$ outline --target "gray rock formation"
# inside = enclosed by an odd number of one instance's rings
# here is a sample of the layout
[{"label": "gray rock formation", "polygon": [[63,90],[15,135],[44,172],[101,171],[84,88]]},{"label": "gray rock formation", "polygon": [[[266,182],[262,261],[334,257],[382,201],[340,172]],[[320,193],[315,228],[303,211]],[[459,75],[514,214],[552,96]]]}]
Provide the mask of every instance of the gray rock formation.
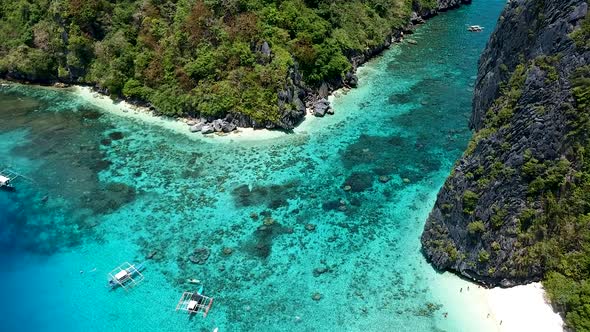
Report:
[{"label": "gray rock formation", "polygon": [[330,113],[331,108],[328,100],[324,98],[322,98],[314,103],[313,106],[313,114],[317,117],[322,117],[327,113],[331,114]]},{"label": "gray rock formation", "polygon": [[204,125],[203,127],[202,125],[201,132],[203,134],[209,134],[215,132],[215,130],[213,126],[209,125]]},{"label": "gray rock formation", "polygon": [[546,268],[542,259],[530,259],[529,247],[540,239],[523,239],[518,236],[527,230],[527,213],[544,213],[544,205],[537,196],[531,195],[532,179],[524,165],[531,161],[545,165],[555,165],[570,159],[572,169],[578,167],[571,155],[573,142],[569,135],[572,129],[569,124],[572,110],[576,107],[572,94],[571,77],[577,69],[590,64],[590,52],[577,46],[570,37],[572,32],[580,27],[581,21],[587,15],[588,6],[585,0],[511,0],[504,11],[480,61],[470,125],[476,132],[466,152],[458,162],[438,195],[436,203],[426,223],[422,238],[423,251],[428,260],[438,269],[455,271],[460,274],[486,284],[507,286],[541,279]]},{"label": "gray rock formation", "polygon": [[204,125],[204,123],[198,123],[189,127],[189,131],[193,133],[197,132],[201,132],[202,129]]}]

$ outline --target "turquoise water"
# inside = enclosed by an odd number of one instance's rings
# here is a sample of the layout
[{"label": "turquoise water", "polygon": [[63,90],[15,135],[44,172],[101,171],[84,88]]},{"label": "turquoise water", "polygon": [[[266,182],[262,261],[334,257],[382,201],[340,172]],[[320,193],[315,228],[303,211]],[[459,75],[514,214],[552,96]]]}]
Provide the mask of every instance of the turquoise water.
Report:
[{"label": "turquoise water", "polygon": [[[0,316],[4,330],[83,331],[188,331],[209,331],[218,326],[220,331],[458,331],[487,330],[484,324],[465,314],[454,299],[456,291],[441,289],[443,276],[433,271],[420,254],[419,235],[437,192],[470,137],[467,125],[478,58],[505,1],[501,0],[480,1],[432,19],[412,37],[419,45],[398,45],[360,70],[360,87],[334,99],[335,116],[304,124],[295,134],[261,142],[222,143],[198,139],[100,110],[70,92],[15,85],[0,88],[0,165],[7,165],[32,179],[17,182],[17,193],[0,192],[0,281],[4,300]],[[105,289],[106,273],[124,261],[141,262],[153,251],[158,252],[147,263],[144,282],[129,292]],[[206,294],[216,299],[208,318],[190,317],[173,310],[183,291],[198,288],[186,281],[194,277],[202,281]],[[195,264],[189,259],[195,248],[208,247],[212,253],[204,264]],[[473,34],[465,30],[467,23],[486,26],[485,33]],[[322,294],[318,301],[311,297],[316,293]]]}]

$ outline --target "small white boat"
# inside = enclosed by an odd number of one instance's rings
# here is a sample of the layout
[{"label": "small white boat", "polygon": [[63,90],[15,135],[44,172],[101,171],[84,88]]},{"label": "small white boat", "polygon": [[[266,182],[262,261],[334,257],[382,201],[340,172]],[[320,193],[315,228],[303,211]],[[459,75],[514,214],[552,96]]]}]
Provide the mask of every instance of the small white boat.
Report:
[{"label": "small white boat", "polygon": [[113,289],[119,286],[126,290],[130,287],[132,287],[143,281],[144,277],[141,272],[145,267],[144,262],[138,265],[132,264],[125,262],[115,269],[108,274],[108,280],[107,287]]},{"label": "small white boat", "polygon": [[12,187],[12,185],[10,183],[10,178],[6,177],[7,176],[0,175],[0,186],[5,187]]},{"label": "small white boat", "polygon": [[4,190],[14,191],[15,189],[16,188],[12,184],[14,180],[20,176],[20,175],[15,172],[6,169],[1,171],[0,172],[0,189],[6,189]]},{"label": "small white boat", "polygon": [[484,28],[482,26],[476,25],[472,25],[468,27],[467,30],[471,32],[479,32],[483,31]]}]

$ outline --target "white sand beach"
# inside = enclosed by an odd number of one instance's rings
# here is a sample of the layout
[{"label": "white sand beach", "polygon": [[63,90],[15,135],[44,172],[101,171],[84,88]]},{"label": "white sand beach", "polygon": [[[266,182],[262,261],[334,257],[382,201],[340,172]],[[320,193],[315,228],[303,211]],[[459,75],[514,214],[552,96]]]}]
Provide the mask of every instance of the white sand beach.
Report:
[{"label": "white sand beach", "polygon": [[485,298],[494,318],[498,323],[498,331],[507,332],[525,331],[548,332],[562,332],[564,323],[561,316],[553,311],[552,307],[548,304],[542,284],[537,282],[526,285],[509,288],[496,288],[485,290]]},{"label": "white sand beach", "polygon": [[488,289],[460,278],[446,271],[439,279],[435,280],[433,286],[437,288],[442,301],[451,298],[451,303],[445,303],[449,314],[447,318],[450,322],[457,319],[454,315],[459,315],[463,321],[467,317],[468,321],[464,325],[471,327],[475,331],[514,332],[562,332],[564,323],[562,317],[553,311],[551,305],[547,302],[542,284],[538,282],[509,288],[494,288]]},{"label": "white sand beach", "polygon": [[230,143],[234,141],[263,141],[280,137],[287,135],[286,133],[279,131],[263,129],[243,128],[238,128],[238,130],[228,134],[215,134],[203,135],[199,133],[191,133],[185,119],[181,118],[170,118],[154,115],[151,111],[146,108],[136,106],[124,101],[114,101],[109,97],[93,91],[90,87],[75,86],[71,89],[76,95],[89,103],[113,114],[124,117],[132,118],[165,128],[187,136],[192,139],[210,142],[226,143]]}]

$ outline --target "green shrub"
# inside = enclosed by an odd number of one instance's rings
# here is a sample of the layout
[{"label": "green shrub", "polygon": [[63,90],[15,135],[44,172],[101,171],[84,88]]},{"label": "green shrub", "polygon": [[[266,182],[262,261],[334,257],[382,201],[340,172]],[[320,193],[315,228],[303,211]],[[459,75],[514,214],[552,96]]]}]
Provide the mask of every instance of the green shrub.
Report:
[{"label": "green shrub", "polygon": [[501,248],[500,244],[498,242],[494,241],[491,245],[491,249],[495,251],[499,251]]},{"label": "green shrub", "polygon": [[508,212],[505,208],[501,209],[494,207],[494,211],[490,219],[491,226],[497,229],[501,227],[504,223],[504,220],[508,214]]},{"label": "green shrub", "polygon": [[468,190],[466,190],[463,195],[463,211],[467,214],[471,214],[473,213],[479,199],[479,195],[472,191]]},{"label": "green shrub", "polygon": [[482,249],[482,250],[479,251],[478,256],[478,262],[481,263],[485,263],[489,261],[490,255],[488,252]]},{"label": "green shrub", "polygon": [[471,235],[475,235],[484,233],[486,229],[484,224],[481,220],[477,220],[479,221],[470,222],[467,227],[468,233]]},{"label": "green shrub", "polygon": [[586,18],[582,20],[582,22],[579,29],[573,31],[570,36],[575,42],[577,47],[583,49],[590,49],[590,14],[587,14]]}]

